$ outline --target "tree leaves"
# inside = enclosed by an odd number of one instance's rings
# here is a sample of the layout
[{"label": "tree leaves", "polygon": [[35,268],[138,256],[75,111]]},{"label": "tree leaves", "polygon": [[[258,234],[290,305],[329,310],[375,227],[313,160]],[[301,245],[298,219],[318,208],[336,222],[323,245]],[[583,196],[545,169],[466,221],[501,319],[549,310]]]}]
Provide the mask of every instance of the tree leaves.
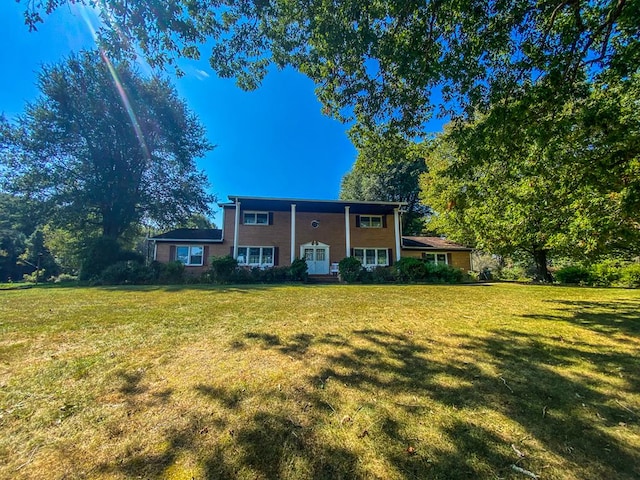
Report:
[{"label": "tree leaves", "polygon": [[561,103],[547,95],[548,89],[542,85],[530,90],[521,100],[499,105],[472,123],[461,123],[451,128],[437,140],[427,159],[429,171],[422,179],[423,199],[437,211],[432,223],[457,241],[468,241],[493,253],[508,254],[515,251],[540,252],[567,256],[580,260],[614,254],[629,256],[637,255],[640,238],[640,211],[637,194],[640,184],[637,161],[640,157],[640,112],[630,107],[636,102],[640,76],[635,75],[628,79],[605,85],[583,86],[584,95]]},{"label": "tree leaves", "polygon": [[180,222],[195,212],[206,213],[212,197],[205,193],[207,178],[196,169],[194,160],[211,148],[204,136],[204,129],[166,80],[142,77],[125,63],[114,64],[97,52],[84,52],[59,64],[45,67],[39,75],[40,99],[26,107],[25,114],[2,132],[2,162],[11,162],[6,188],[15,193],[36,195],[55,206],[55,218],[60,225],[71,224],[83,231],[99,225],[104,235],[116,238],[121,236],[131,225],[145,219],[164,225]]},{"label": "tree leaves", "polygon": [[[589,3],[487,0],[430,1],[404,0],[344,0],[336,3],[319,0],[221,0],[206,2],[183,0],[136,2],[117,0],[101,2],[85,1],[100,10],[104,23],[101,33],[104,41],[115,52],[134,52],[137,46],[152,66],[175,65],[176,57],[198,58],[204,42],[212,44],[210,63],[221,76],[235,77],[243,88],[257,88],[272,63],[279,67],[292,66],[316,81],[319,97],[330,114],[344,118],[358,117],[358,122],[370,127],[384,122],[408,132],[418,132],[433,112],[432,90],[442,87],[447,111],[471,116],[479,109],[484,112],[501,100],[513,98],[522,89],[542,81],[561,89],[569,88],[610,68],[621,78],[636,71],[640,54],[639,0],[600,0]],[[42,21],[41,15],[67,2],[60,0],[45,0],[26,3],[25,20],[32,27]]]}]

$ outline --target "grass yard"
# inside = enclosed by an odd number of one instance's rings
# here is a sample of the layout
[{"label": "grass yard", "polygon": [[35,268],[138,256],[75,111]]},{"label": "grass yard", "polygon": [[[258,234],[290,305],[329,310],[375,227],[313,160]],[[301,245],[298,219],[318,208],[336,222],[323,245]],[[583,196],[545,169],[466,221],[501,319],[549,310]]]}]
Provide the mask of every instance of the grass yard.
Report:
[{"label": "grass yard", "polygon": [[543,479],[640,479],[640,290],[573,288],[495,284],[484,286],[347,286],[52,288],[0,291],[0,478],[67,479],[95,478],[240,479],[529,479],[533,473]]}]

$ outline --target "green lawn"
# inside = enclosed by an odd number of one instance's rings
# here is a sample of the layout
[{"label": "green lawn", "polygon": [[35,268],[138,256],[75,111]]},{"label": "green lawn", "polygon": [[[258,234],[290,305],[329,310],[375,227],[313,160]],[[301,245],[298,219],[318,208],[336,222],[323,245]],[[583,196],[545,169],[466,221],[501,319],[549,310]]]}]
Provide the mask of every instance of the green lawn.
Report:
[{"label": "green lawn", "polygon": [[226,287],[38,288],[0,291],[0,478],[344,479],[498,479],[531,479],[521,468],[545,479],[640,479],[640,290],[573,288],[495,284],[484,286],[280,286]]}]

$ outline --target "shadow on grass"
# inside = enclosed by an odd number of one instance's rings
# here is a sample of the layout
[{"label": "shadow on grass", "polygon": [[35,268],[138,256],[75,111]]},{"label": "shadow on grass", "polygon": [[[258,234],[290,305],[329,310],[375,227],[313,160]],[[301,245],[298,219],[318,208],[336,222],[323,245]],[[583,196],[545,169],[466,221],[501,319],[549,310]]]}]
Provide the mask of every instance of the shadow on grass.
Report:
[{"label": "shadow on grass", "polygon": [[[227,431],[228,442],[218,441],[213,448],[203,448],[199,432],[212,419],[196,414],[186,429],[167,433],[167,449],[163,455],[133,455],[115,469],[125,474],[160,477],[184,449],[199,457],[207,479],[231,479],[239,476],[270,479],[287,478],[339,479],[372,477],[354,445],[370,445],[376,457],[396,478],[444,478],[452,480],[474,478],[524,478],[511,468],[515,463],[548,479],[559,475],[548,469],[549,454],[569,478],[566,468],[573,468],[576,477],[631,479],[640,478],[640,453],[629,447],[613,430],[636,426],[639,416],[624,404],[626,396],[640,389],[640,358],[539,333],[531,334],[512,328],[489,331],[489,336],[456,336],[457,349],[448,355],[450,347],[427,338],[372,329],[354,330],[348,335],[313,336],[302,332],[286,338],[263,332],[247,332],[235,350],[258,347],[301,358],[313,351],[316,366],[306,377],[304,383],[285,392],[276,391],[247,393],[234,387],[199,384],[194,391],[227,411],[226,419],[246,415],[248,420]],[[609,305],[574,302],[559,305],[559,318],[602,333],[638,334],[638,305],[633,302]],[[517,453],[517,448],[527,450],[501,428],[484,420],[482,412],[506,418],[520,427],[536,446],[535,453],[523,459]],[[362,407],[374,412],[375,421],[358,428],[342,409],[343,397],[349,393],[358,397]],[[123,392],[135,395],[139,390],[139,377],[124,378]],[[428,426],[431,410],[446,411],[436,425]],[[329,440],[320,431],[330,429],[346,441]],[[423,432],[430,431],[441,440],[432,446]]]},{"label": "shadow on grass", "polygon": [[559,300],[547,300],[549,302],[557,305],[557,315],[527,315],[526,318],[543,319],[552,319],[570,322],[604,334],[626,333],[632,335],[640,335],[640,301],[624,300],[612,302],[567,301]]}]

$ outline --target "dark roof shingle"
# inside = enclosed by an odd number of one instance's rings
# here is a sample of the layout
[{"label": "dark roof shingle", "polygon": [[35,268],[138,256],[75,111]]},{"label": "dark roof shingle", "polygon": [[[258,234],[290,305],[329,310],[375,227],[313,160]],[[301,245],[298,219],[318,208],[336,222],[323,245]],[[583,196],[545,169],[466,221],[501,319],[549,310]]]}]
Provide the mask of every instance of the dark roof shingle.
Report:
[{"label": "dark roof shingle", "polygon": [[471,249],[460,244],[438,237],[416,236],[402,236],[402,247],[405,248],[426,249],[441,250],[461,250],[470,251]]}]

